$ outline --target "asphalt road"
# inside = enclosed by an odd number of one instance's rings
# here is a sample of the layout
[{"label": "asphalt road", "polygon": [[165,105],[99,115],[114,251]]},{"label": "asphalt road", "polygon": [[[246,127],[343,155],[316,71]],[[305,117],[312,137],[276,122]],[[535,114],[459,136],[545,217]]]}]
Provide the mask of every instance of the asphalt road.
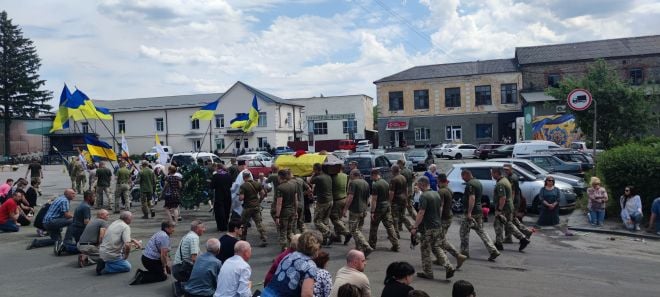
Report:
[{"label": "asphalt road", "polygon": [[[444,280],[444,270],[439,267],[435,268],[436,280],[415,279],[412,286],[426,291],[432,296],[451,296],[451,287],[454,280],[464,279],[474,283],[479,296],[658,296],[660,289],[657,277],[660,266],[660,241],[638,241],[628,238],[596,234],[580,233],[568,237],[554,228],[540,230],[532,238],[532,243],[524,253],[517,252],[517,245],[505,245],[505,251],[494,263],[486,261],[487,251],[475,235],[471,237],[471,257],[449,282]],[[68,296],[72,295],[89,296],[171,296],[171,280],[155,284],[132,286],[127,285],[136,269],[140,267],[140,251],[133,251],[130,257],[134,272],[116,275],[96,276],[93,267],[81,269],[76,267],[76,256],[54,256],[52,247],[25,251],[26,246],[36,235],[34,227],[29,226],[16,233],[0,233],[0,296]],[[393,261],[408,261],[421,272],[420,248],[410,251],[409,235],[404,232],[401,241],[402,250],[398,253],[390,252],[384,230],[380,230],[378,249],[369,257],[366,272],[371,281],[373,296],[380,296],[385,268]],[[278,253],[275,228],[268,215],[264,215],[270,245],[265,248],[254,247],[250,263],[253,270],[252,279],[255,284],[261,283],[272,260]],[[39,203],[61,192],[70,183],[61,166],[45,166],[44,193]],[[200,211],[182,211],[184,222],[177,227],[173,242],[177,243],[187,231],[187,224],[196,217],[208,223],[207,233],[202,236],[202,242],[211,237],[218,237],[212,217],[204,205]],[[144,220],[137,217],[131,225],[133,236],[146,242],[159,227],[162,204],[156,206],[159,211],[156,219]],[[344,256],[353,243],[348,246],[334,245],[326,250],[332,255],[327,269],[334,274],[344,263]],[[16,178],[24,175],[25,166],[17,172],[0,172],[0,179]],[[449,239],[455,246],[459,245],[457,221],[449,232]],[[252,242],[259,242],[256,230],[252,227],[248,240]],[[446,168],[451,161],[439,161],[440,168]],[[493,238],[492,223],[487,223],[486,229]],[[362,233],[368,234],[368,221]],[[74,208],[80,201],[79,196],[73,203]]]}]

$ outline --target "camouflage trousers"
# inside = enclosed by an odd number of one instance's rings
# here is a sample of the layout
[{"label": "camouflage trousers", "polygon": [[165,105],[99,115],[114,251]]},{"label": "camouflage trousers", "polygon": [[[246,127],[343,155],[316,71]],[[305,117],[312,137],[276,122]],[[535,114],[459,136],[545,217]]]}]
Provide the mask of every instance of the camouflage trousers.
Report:
[{"label": "camouflage trousers", "polygon": [[349,227],[350,233],[355,241],[356,249],[364,252],[367,251],[373,250],[362,233],[362,229],[364,224],[364,220],[366,213],[364,212],[359,213],[357,212],[349,212]]},{"label": "camouflage trousers", "polygon": [[283,250],[289,247],[291,237],[294,233],[294,229],[296,222],[296,211],[292,208],[282,208],[280,212],[279,223],[278,227],[279,239],[278,237],[280,247]]},{"label": "camouflage trousers", "polygon": [[330,202],[326,203],[316,203],[314,213],[314,217],[313,221],[315,226],[321,234],[325,237],[331,237],[332,232],[329,226],[329,219],[331,211],[333,204],[331,200]]},{"label": "camouflage trousers", "polygon": [[[532,235],[532,231],[528,228],[515,216],[512,217],[512,222],[526,237],[530,237]],[[505,229],[505,241],[511,241],[512,239],[512,235],[510,231]]]},{"label": "camouflage trousers", "polygon": [[441,223],[441,245],[442,249],[446,251],[452,255],[453,257],[458,258],[459,253],[452,244],[447,241],[446,236],[447,233],[451,225],[451,220],[443,220]]},{"label": "camouflage trousers", "polygon": [[114,209],[112,209],[116,212],[119,211],[120,205],[121,200],[123,200],[123,205],[124,203],[126,209],[129,209],[130,201],[131,200],[130,193],[130,187],[128,184],[122,183],[124,184],[116,184],[115,194],[114,201]]},{"label": "camouflage trousers", "polygon": [[79,193],[77,194],[83,194],[84,188],[85,190],[86,176],[83,174],[75,177],[75,187],[71,187],[74,189]]},{"label": "camouflage trousers", "polygon": [[379,226],[381,222],[385,227],[387,234],[389,240],[393,248],[399,249],[398,239],[397,239],[392,220],[391,211],[390,207],[386,208],[377,208],[373,214],[370,223],[369,239],[368,243],[372,248],[376,248],[378,234],[377,234]]},{"label": "camouflage trousers", "polygon": [[152,199],[153,193],[149,192],[141,192],[140,195],[141,209],[144,217],[148,217],[150,210],[151,212],[152,204]]},{"label": "camouflage trousers", "polygon": [[422,260],[422,267],[425,274],[433,276],[433,268],[432,270],[433,261],[431,255],[433,253],[442,267],[448,270],[452,270],[453,268],[442,248],[442,241],[445,239],[442,235],[442,228],[437,228],[435,229],[428,229],[423,231],[421,238],[421,244],[420,249]]},{"label": "camouflage trousers", "polygon": [[[103,208],[110,205],[109,188],[110,187],[106,187],[98,186],[97,184],[96,195],[96,206],[102,208]],[[107,206],[105,202],[105,201],[107,200]]]},{"label": "camouflage trousers", "polygon": [[502,244],[504,239],[504,234],[505,228],[509,232],[515,237],[520,240],[524,237],[523,233],[516,227],[512,221],[514,215],[510,212],[504,212],[498,217],[496,216],[494,220],[494,224],[493,224],[496,236],[496,243]]},{"label": "camouflage trousers", "polygon": [[297,217],[296,224],[293,224],[298,228],[294,228],[294,229],[299,232],[296,232],[301,234],[305,231],[304,228],[304,209],[301,207],[300,206],[297,210]]},{"label": "camouflage trousers", "polygon": [[341,213],[346,203],[346,199],[334,200],[330,215],[330,219],[334,227],[334,231],[336,235],[348,235],[349,233],[348,229],[344,223],[341,218]]},{"label": "camouflage trousers", "polygon": [[[244,207],[241,216],[241,222],[243,226],[246,226],[250,220],[253,220],[260,235],[262,242],[266,242],[265,230],[262,223],[262,212],[261,207]],[[243,230],[243,234],[241,234],[241,240],[246,240],[248,228],[244,227]]]},{"label": "camouflage trousers", "polygon": [[460,232],[461,245],[460,250],[463,255],[469,256],[469,238],[470,230],[474,230],[482,241],[490,254],[498,253],[496,248],[487,233],[483,229],[483,219],[482,215],[472,215],[472,220],[468,220],[467,216],[461,221]]},{"label": "camouflage trousers", "polygon": [[395,229],[398,238],[401,238],[398,234],[398,227],[402,224],[410,231],[412,228],[412,224],[405,215],[406,207],[406,206],[401,204],[395,203],[394,202],[391,206],[391,212],[393,219],[394,226],[398,226]]}]

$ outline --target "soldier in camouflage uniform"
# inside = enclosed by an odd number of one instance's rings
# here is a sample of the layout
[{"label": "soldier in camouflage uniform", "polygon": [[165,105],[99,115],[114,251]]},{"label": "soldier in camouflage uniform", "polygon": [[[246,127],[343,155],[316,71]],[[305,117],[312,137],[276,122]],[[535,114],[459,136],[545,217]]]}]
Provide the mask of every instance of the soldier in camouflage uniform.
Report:
[{"label": "soldier in camouflage uniform", "polygon": [[411,231],[412,236],[416,236],[418,229],[421,234],[421,245],[420,250],[422,258],[422,262],[423,272],[418,272],[417,276],[421,278],[433,279],[433,274],[431,252],[436,256],[441,266],[445,267],[446,275],[447,279],[453,277],[455,270],[448,259],[442,248],[442,228],[441,224],[442,208],[442,200],[438,192],[431,190],[429,184],[429,180],[425,177],[421,177],[417,182],[418,186],[423,193],[420,197],[420,203],[415,224]]},{"label": "soldier in camouflage uniform", "polygon": [[316,201],[314,212],[314,218],[313,222],[318,230],[323,236],[323,245],[329,245],[332,241],[333,234],[327,223],[329,222],[329,218],[333,203],[332,186],[332,178],[322,171],[322,167],[320,163],[315,163],[313,166],[313,174],[310,180],[310,184],[312,185]]},{"label": "soldier in camouflage uniform", "polygon": [[[412,227],[411,223],[405,215],[406,205],[409,203],[407,183],[406,178],[400,174],[400,167],[397,165],[392,165],[391,170],[393,176],[390,182],[389,192],[391,204],[391,210],[393,218],[394,226],[397,226],[401,223],[410,231]],[[400,238],[397,227],[395,229],[398,238]]]},{"label": "soldier in camouflage uniform", "polygon": [[78,193],[83,193],[84,189],[84,186],[86,182],[86,178],[84,169],[78,157],[74,157],[74,161],[72,164],[72,170],[71,174],[74,179],[75,177],[75,188]]},{"label": "soldier in camouflage uniform", "polygon": [[297,193],[298,197],[297,210],[297,219],[294,225],[294,229],[299,233],[304,233],[304,219],[305,193],[310,192],[311,188],[310,186],[303,178],[294,176],[290,170],[288,170],[289,174],[289,180],[290,180],[296,183]]},{"label": "soldier in camouflage uniform", "polygon": [[273,222],[275,221],[276,201],[277,196],[276,195],[276,190],[279,184],[279,182],[278,173],[279,169],[277,165],[273,164],[271,167],[271,172],[267,178],[266,179],[265,183],[268,184],[272,184],[272,186],[271,190],[273,193],[273,202],[270,209],[270,214],[273,220]]},{"label": "soldier in camouflage uniform", "polygon": [[[512,164],[505,164],[503,168],[505,176],[511,185],[513,198],[514,210],[519,209],[521,202],[525,203],[520,189],[519,182],[519,178],[513,171]],[[512,218],[512,222],[528,239],[532,236],[532,231],[527,228],[515,214]],[[511,232],[509,230],[505,230],[505,236],[504,243],[513,243],[512,238]]]},{"label": "soldier in camouflage uniform", "polygon": [[364,219],[367,209],[367,204],[370,194],[369,184],[363,179],[359,169],[355,169],[350,172],[350,179],[349,190],[347,198],[346,205],[342,211],[342,217],[346,216],[346,211],[349,210],[349,230],[355,241],[356,249],[360,250],[367,256],[374,250],[369,244],[361,231],[364,223]]},{"label": "soldier in camouflage uniform", "polygon": [[496,237],[495,247],[496,246],[498,250],[503,250],[504,229],[509,230],[513,236],[520,240],[519,251],[523,251],[530,242],[512,222],[513,214],[513,203],[511,186],[508,180],[502,176],[502,168],[491,168],[491,176],[497,181],[493,195],[496,206],[494,226]]},{"label": "soldier in camouflage uniform", "polygon": [[[441,215],[441,247],[446,251],[456,258],[457,262],[456,269],[459,269],[467,258],[466,256],[459,253],[451,243],[446,240],[446,235],[451,225],[452,219],[453,192],[448,187],[448,182],[446,174],[442,173],[438,175],[438,193],[441,199],[442,212]],[[434,264],[442,265],[441,261],[436,261]]]},{"label": "soldier in camouflage uniform", "polygon": [[[403,175],[406,179],[408,190],[408,199],[406,207],[408,214],[414,220],[417,214],[412,204],[413,198],[413,186],[415,175],[412,171],[405,166],[405,162],[402,160],[397,160],[397,164],[401,170],[401,175]],[[402,230],[401,221],[399,226],[395,226],[399,229],[397,230]]]},{"label": "soldier in camouflage uniform", "polygon": [[279,243],[282,250],[284,250],[290,245],[290,237],[293,233],[294,228],[297,218],[297,210],[298,198],[297,200],[298,193],[295,181],[289,180],[289,173],[285,170],[278,171],[279,185],[276,190],[276,205],[275,222],[278,227],[279,237]]},{"label": "soldier in camouflage uniform", "polygon": [[464,218],[461,222],[460,230],[461,246],[461,253],[469,258],[469,234],[471,229],[475,231],[486,247],[490,255],[488,260],[491,261],[495,260],[500,254],[499,252],[493,244],[487,233],[483,229],[483,215],[480,203],[483,191],[482,185],[478,180],[474,178],[469,170],[465,169],[461,172],[461,177],[466,183],[463,195]]},{"label": "soldier in camouflage uniform", "polygon": [[371,216],[369,236],[369,245],[373,248],[375,248],[377,243],[377,233],[380,223],[382,222],[386,229],[388,237],[392,245],[390,251],[399,252],[399,245],[394,228],[392,220],[389,195],[389,185],[385,180],[381,178],[379,169],[373,169],[371,173],[372,182],[371,191]]},{"label": "soldier in camouflage uniform", "polygon": [[[262,242],[260,246],[265,248],[267,245],[267,240],[265,234],[265,230],[262,224],[261,202],[266,194],[260,183],[253,180],[250,172],[244,172],[243,175],[244,182],[239,189],[239,200],[243,202],[243,211],[241,215],[241,221],[243,226],[246,226],[250,220],[253,220],[259,233]],[[248,228],[244,227],[241,236],[241,240],[246,240]]]},{"label": "soldier in camouflage uniform", "polygon": [[345,206],[346,202],[347,191],[348,181],[348,175],[343,172],[343,166],[340,167],[340,172],[332,177],[333,195],[333,206],[330,215],[330,219],[334,227],[335,237],[334,235],[334,240],[341,241],[341,235],[344,235],[346,239],[350,234],[346,226],[341,218],[341,212]]}]

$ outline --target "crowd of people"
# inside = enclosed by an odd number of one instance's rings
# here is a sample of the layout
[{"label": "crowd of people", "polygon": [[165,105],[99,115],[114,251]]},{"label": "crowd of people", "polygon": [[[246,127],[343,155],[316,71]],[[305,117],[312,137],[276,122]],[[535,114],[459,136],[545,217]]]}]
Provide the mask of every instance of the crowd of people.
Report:
[{"label": "crowd of people", "polygon": [[[371,170],[368,182],[353,162],[345,173],[327,174],[321,164],[315,164],[310,177],[294,176],[290,170],[273,165],[269,176],[253,177],[243,161],[232,160],[231,166],[209,164],[209,190],[213,193],[212,206],[217,230],[226,234],[206,240],[206,253],[200,252],[200,238],[207,230],[205,222],[193,218],[189,230],[174,247],[171,236],[182,220],[179,211],[184,183],[177,167],[141,162],[139,166],[121,161],[114,172],[103,162],[83,166],[81,160],[73,160],[70,167],[71,186],[60,196],[45,204],[35,213],[43,171],[37,161],[29,165],[26,177],[0,185],[0,196],[4,200],[0,210],[0,231],[13,232],[33,221],[41,236],[48,233],[48,238],[33,239],[26,249],[53,246],[55,254],[78,254],[79,267],[95,265],[97,275],[131,272],[132,265],[128,258],[132,250],[142,249],[141,262],[144,269],[136,269],[130,285],[164,281],[173,276],[177,294],[188,296],[339,296],[371,296],[370,281],[364,273],[367,257],[376,249],[380,224],[385,228],[391,252],[399,252],[403,229],[409,230],[411,246],[420,245],[422,270],[418,272],[408,262],[393,262],[387,268],[382,296],[429,296],[411,286],[414,276],[427,279],[435,279],[433,265],[444,268],[446,279],[450,279],[470,257],[469,242],[470,230],[474,231],[486,246],[489,261],[495,261],[506,244],[518,240],[518,251],[524,252],[534,231],[523,224],[518,212],[524,202],[519,186],[519,182],[510,165],[490,170],[491,176],[497,182],[493,193],[495,241],[483,229],[488,216],[482,205],[483,187],[468,169],[460,174],[465,183],[463,199],[464,211],[460,224],[460,245],[458,249],[445,237],[452,224],[454,199],[445,174],[436,172],[434,167],[418,178],[401,160],[391,167],[392,178],[387,182],[378,170]],[[252,223],[257,230],[262,248],[270,244],[262,216],[262,202],[272,193],[271,216],[278,232],[277,244],[282,251],[274,259],[263,283],[263,291],[255,291],[252,285],[250,259],[253,251],[247,235]],[[153,200],[162,200],[165,208],[160,227],[145,244],[131,236],[132,214],[130,188],[139,184],[142,219],[149,220],[156,216]],[[554,186],[554,178],[548,177],[539,195],[542,202],[538,225],[554,225],[558,223],[558,202],[561,194]],[[623,223],[631,230],[638,230],[642,217],[640,198],[629,185],[620,199]],[[608,195],[597,178],[592,178],[588,193],[591,223],[601,225]],[[352,239],[355,247],[347,253],[345,266],[332,275],[326,268],[330,256],[323,248],[336,243],[348,244]],[[475,296],[474,286],[464,281],[456,281],[453,296]],[[660,214],[660,198],[654,201],[650,227]],[[76,188],[84,200],[72,211],[70,202],[76,198]],[[367,215],[370,219],[368,238],[361,232]],[[109,222],[110,212],[120,215],[117,220]],[[109,195],[114,176],[114,201]],[[304,223],[312,223],[316,230],[311,230]],[[28,172],[31,177],[29,189],[27,179]],[[456,259],[454,265],[447,254]],[[313,217],[309,210],[314,203]]]}]

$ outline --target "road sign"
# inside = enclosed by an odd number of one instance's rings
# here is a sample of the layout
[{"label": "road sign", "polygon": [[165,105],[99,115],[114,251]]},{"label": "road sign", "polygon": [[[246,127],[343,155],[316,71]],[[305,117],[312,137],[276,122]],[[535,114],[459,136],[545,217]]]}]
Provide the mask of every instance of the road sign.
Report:
[{"label": "road sign", "polygon": [[585,110],[589,108],[593,101],[592,95],[586,90],[582,89],[575,89],[569,93],[567,99],[567,103],[570,108],[576,111],[581,111]]}]

